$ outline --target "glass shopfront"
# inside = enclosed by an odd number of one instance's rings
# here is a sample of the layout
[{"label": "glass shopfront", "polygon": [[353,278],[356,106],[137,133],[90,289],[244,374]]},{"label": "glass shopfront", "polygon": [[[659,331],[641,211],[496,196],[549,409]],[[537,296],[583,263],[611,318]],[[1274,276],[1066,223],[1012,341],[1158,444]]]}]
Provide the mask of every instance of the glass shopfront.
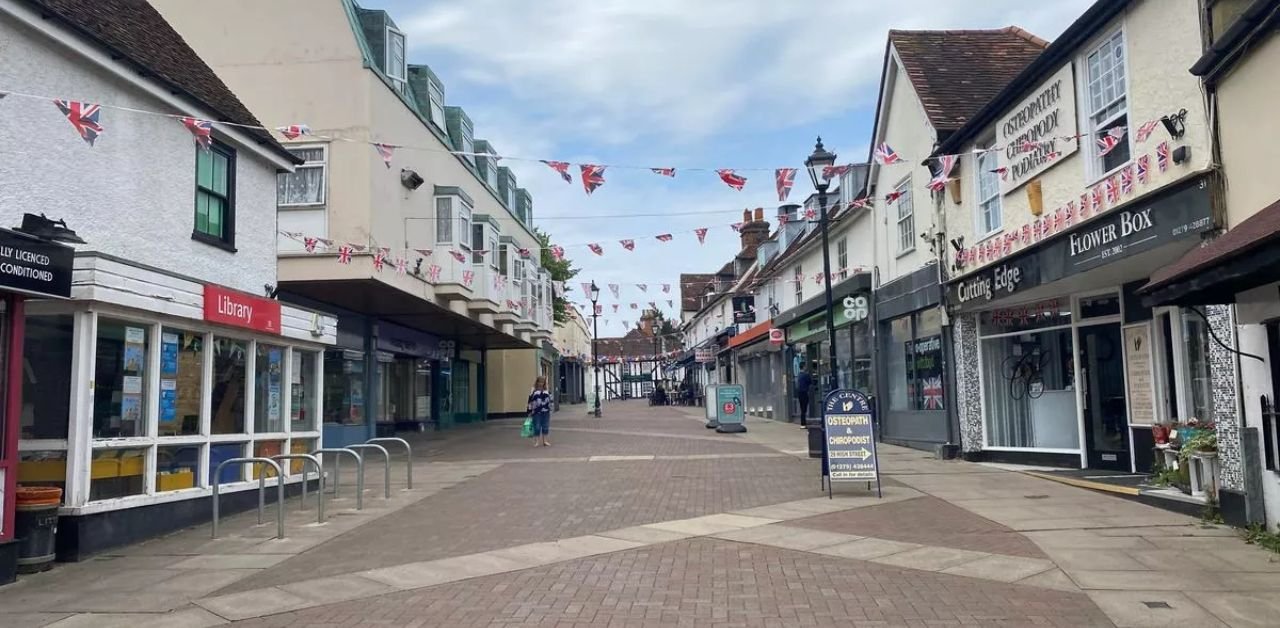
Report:
[{"label": "glass shopfront", "polygon": [[902,412],[943,411],[946,405],[945,399],[946,375],[941,322],[942,312],[936,308],[930,308],[889,321],[883,348],[886,367],[886,386],[889,410]]},{"label": "glass shopfront", "polygon": [[323,388],[324,402],[323,407],[325,424],[341,425],[365,425],[367,416],[365,398],[365,356],[362,352],[340,349],[325,351],[324,356],[324,383]]}]

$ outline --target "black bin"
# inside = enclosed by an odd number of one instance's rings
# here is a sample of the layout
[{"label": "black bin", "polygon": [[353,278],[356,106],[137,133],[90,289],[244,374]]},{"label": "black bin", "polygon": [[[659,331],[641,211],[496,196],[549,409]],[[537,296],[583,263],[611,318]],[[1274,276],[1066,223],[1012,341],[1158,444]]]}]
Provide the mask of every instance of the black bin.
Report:
[{"label": "black bin", "polygon": [[823,458],[825,440],[825,431],[820,421],[811,421],[806,424],[808,439],[808,456],[811,458]]},{"label": "black bin", "polygon": [[54,487],[18,487],[16,497],[15,520],[15,536],[19,542],[17,563],[19,573],[34,573],[50,569],[55,558],[58,511],[61,501],[62,489]]}]

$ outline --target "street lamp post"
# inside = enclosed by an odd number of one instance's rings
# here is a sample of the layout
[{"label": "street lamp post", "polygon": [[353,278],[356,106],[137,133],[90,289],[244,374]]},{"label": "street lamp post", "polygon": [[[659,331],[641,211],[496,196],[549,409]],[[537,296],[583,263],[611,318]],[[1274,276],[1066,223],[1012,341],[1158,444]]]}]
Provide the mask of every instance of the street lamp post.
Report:
[{"label": "street lamp post", "polygon": [[836,155],[825,150],[820,137],[818,137],[814,151],[806,160],[805,164],[818,195],[825,299],[825,316],[829,345],[829,371],[826,392],[834,391],[837,386],[837,344],[834,317],[829,245],[828,237],[829,221],[826,196],[830,181],[830,168],[835,165]]},{"label": "street lamp post", "polygon": [[592,355],[593,359],[595,400],[594,416],[597,418],[601,417],[600,382],[600,367],[598,353],[598,324],[600,313],[600,309],[598,303],[600,291],[597,285],[592,281],[590,288],[590,299],[592,304],[593,330]]}]

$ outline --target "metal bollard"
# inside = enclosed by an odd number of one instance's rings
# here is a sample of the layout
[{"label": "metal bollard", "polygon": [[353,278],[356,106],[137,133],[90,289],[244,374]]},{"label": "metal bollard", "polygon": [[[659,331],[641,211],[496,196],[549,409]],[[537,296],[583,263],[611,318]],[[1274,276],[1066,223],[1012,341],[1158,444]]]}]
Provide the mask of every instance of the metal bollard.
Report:
[{"label": "metal bollard", "polygon": [[[212,493],[212,538],[217,538],[217,532],[219,517],[219,500],[221,471],[227,464],[265,464],[270,466],[276,471],[279,481],[277,485],[277,539],[284,539],[284,484],[280,466],[274,461],[269,458],[255,457],[246,458],[232,458],[221,462],[217,467],[213,478]],[[265,474],[259,473],[259,499],[258,522],[262,524],[262,514],[264,507]]]},{"label": "metal bollard", "polygon": [[[318,512],[318,523],[324,523],[324,504],[325,480],[321,463],[319,459],[315,456],[307,454],[283,454],[270,457],[274,460],[288,460],[297,459],[309,461],[315,466],[319,479],[319,484],[317,492]],[[301,509],[305,510],[305,504],[307,493],[307,480],[304,467],[301,492]]]},{"label": "metal bollard", "polygon": [[384,468],[384,498],[389,499],[391,492],[390,488],[391,480],[391,469],[389,452],[382,446],[374,444],[358,444],[348,446],[348,449],[373,449],[379,451],[383,454],[385,463]]},{"label": "metal bollard", "polygon": [[413,489],[413,470],[412,449],[409,443],[404,439],[392,437],[381,437],[368,440],[365,444],[390,443],[398,443],[404,446],[406,452],[407,482],[407,489]]},{"label": "metal bollard", "polygon": [[357,452],[351,449],[345,448],[322,448],[313,452],[318,456],[328,453],[337,456],[335,459],[335,477],[334,481],[335,499],[338,498],[340,471],[340,462],[342,454],[352,455],[355,459],[357,464],[357,487],[356,504],[357,510],[362,510],[363,506],[364,465],[362,456]]}]

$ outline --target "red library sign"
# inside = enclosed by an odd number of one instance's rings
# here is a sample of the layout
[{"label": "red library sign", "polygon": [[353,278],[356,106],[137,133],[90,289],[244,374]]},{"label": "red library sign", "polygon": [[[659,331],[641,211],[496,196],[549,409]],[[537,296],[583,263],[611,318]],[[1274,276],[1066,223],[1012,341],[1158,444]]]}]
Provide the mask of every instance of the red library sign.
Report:
[{"label": "red library sign", "polygon": [[204,285],[204,317],[206,321],[276,334],[281,332],[281,308],[279,302],[274,300],[255,296],[214,285]]}]

